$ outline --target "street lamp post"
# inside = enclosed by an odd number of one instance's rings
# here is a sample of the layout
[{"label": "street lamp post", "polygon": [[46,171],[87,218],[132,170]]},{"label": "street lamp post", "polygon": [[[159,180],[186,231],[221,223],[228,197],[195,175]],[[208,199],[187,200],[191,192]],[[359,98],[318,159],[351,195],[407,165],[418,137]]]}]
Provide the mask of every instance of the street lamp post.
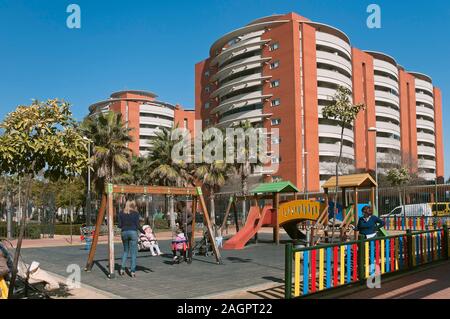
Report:
[{"label": "street lamp post", "polygon": [[378,200],[378,170],[377,151],[377,137],[376,132],[377,134],[377,128],[375,127],[369,127],[368,130],[370,132],[374,132],[375,134],[375,147],[374,145],[375,151],[374,155],[375,157],[375,179],[377,186],[376,184],[376,189],[375,202],[377,203],[374,203],[377,211],[377,214],[379,214],[378,207],[379,209]]}]

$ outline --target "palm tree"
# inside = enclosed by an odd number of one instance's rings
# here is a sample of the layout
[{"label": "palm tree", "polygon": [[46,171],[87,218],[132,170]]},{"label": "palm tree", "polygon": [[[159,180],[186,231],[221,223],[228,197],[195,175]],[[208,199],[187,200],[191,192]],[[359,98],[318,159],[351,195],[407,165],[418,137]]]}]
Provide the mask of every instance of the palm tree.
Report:
[{"label": "palm tree", "polygon": [[[194,167],[193,175],[200,181],[201,181],[208,191],[209,192],[210,206],[210,216],[214,227],[215,225],[215,193],[219,188],[223,186],[233,170],[233,167],[224,161],[214,161],[211,163],[207,163],[203,162],[199,164]],[[213,230],[215,233],[215,226]]]},{"label": "palm tree", "polygon": [[181,140],[174,140],[171,138],[172,130],[162,129],[156,133],[156,137],[152,142],[149,152],[148,158],[151,171],[149,176],[153,183],[162,186],[168,186],[185,187],[191,184],[193,179],[189,172],[189,168],[187,163],[180,160],[176,160],[172,158],[172,149]]},{"label": "palm tree", "polygon": [[[232,146],[236,152],[236,157],[234,161],[234,168],[236,173],[239,177],[241,182],[242,193],[245,197],[249,194],[248,185],[248,179],[250,175],[254,172],[256,168],[264,164],[261,162],[259,154],[257,154],[256,158],[251,158],[252,154],[251,153],[250,141],[247,137],[247,133],[254,129],[255,129],[254,125],[248,121],[244,121],[246,122],[241,122],[234,128],[243,130],[246,138],[243,147],[239,147],[238,143],[235,141],[231,142],[232,145],[227,144],[228,147]],[[242,205],[244,220],[245,218],[247,209],[245,200],[243,200]]]},{"label": "palm tree", "polygon": [[[190,172],[191,170],[186,162],[181,160],[177,160],[172,157],[172,151],[174,147],[183,137],[179,139],[172,139],[172,130],[162,129],[156,133],[156,137],[152,142],[149,152],[148,158],[150,171],[149,177],[153,184],[164,186],[186,187],[193,184],[193,178]],[[169,196],[169,205],[170,225],[173,231],[175,227],[174,202],[173,197]]]},{"label": "palm tree", "polygon": [[130,135],[131,130],[122,119],[122,114],[109,111],[85,118],[81,126],[82,133],[92,141],[93,147],[93,153],[91,159],[91,163],[94,170],[93,178],[95,182],[97,189],[100,193],[104,193],[104,187],[105,183],[112,183],[115,177],[122,173],[130,171],[131,165],[132,152],[128,147],[128,143],[133,141]]}]

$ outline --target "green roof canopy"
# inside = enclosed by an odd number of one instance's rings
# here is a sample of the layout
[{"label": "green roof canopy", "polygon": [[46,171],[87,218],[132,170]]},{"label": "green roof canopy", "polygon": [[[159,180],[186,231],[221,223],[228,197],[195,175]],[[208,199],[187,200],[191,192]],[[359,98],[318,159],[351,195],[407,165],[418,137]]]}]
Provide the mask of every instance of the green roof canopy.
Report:
[{"label": "green roof canopy", "polygon": [[282,182],[266,183],[261,183],[251,190],[251,193],[286,193],[299,192],[298,190],[291,182],[287,181],[280,181]]}]

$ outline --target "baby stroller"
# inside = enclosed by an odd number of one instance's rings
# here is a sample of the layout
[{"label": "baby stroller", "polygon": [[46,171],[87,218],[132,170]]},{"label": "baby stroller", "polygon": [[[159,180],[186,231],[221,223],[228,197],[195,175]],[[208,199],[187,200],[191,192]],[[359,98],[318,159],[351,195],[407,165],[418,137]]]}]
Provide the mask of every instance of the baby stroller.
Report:
[{"label": "baby stroller", "polygon": [[208,257],[213,255],[213,249],[208,236],[208,232],[204,227],[203,230],[203,236],[201,240],[197,243],[195,245],[192,252],[193,256],[199,255],[208,256]]}]

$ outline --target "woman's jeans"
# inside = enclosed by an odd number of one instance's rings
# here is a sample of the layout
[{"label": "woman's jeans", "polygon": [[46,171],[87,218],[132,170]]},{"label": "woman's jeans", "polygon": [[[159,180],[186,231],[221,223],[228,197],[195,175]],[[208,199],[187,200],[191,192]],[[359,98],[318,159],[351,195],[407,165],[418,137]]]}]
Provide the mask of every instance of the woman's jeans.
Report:
[{"label": "woman's jeans", "polygon": [[128,230],[126,231],[122,231],[121,236],[124,249],[122,259],[121,270],[125,269],[125,267],[129,252],[131,255],[131,267],[130,271],[135,273],[136,269],[136,265],[137,251],[138,249],[137,244],[138,236],[137,231]]}]

